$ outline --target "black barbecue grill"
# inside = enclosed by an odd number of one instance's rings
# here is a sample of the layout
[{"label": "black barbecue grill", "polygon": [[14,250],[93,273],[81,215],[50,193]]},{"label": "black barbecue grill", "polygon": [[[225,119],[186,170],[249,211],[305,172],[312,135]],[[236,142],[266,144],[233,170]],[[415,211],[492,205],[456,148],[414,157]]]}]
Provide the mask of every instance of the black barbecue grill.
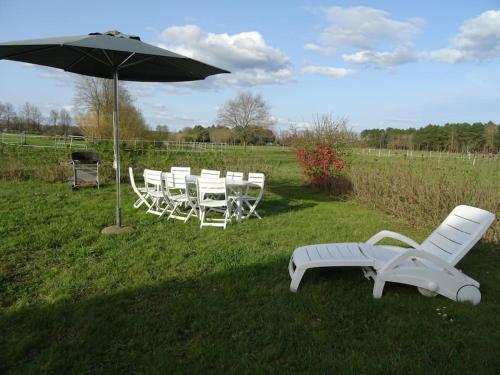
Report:
[{"label": "black barbecue grill", "polygon": [[84,184],[95,184],[99,189],[99,163],[100,161],[98,153],[90,152],[72,152],[71,157],[72,161],[71,161],[73,172],[73,177],[71,183],[72,188],[75,189],[79,187],[79,183]]}]

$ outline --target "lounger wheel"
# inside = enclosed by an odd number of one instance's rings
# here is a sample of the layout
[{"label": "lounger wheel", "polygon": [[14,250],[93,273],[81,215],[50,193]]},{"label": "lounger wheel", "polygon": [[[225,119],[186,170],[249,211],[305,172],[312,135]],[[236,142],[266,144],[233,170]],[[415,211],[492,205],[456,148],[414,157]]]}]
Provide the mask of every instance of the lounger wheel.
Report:
[{"label": "lounger wheel", "polygon": [[459,302],[467,302],[477,306],[481,300],[481,294],[480,290],[476,287],[471,285],[465,285],[459,289],[457,293],[456,300]]},{"label": "lounger wheel", "polygon": [[418,290],[420,294],[426,297],[433,298],[431,297],[435,297],[439,294],[438,293],[431,291],[431,290],[419,287],[417,287]]}]

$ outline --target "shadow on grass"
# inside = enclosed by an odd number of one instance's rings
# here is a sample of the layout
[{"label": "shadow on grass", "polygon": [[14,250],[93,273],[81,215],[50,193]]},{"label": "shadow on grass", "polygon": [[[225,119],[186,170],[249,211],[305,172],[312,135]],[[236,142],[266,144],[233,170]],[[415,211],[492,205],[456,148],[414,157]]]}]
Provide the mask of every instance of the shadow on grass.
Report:
[{"label": "shadow on grass", "polygon": [[[491,348],[490,331],[487,325],[482,328],[484,309],[454,303],[442,298],[427,299],[419,295],[414,288],[390,284],[382,300],[374,300],[371,295],[372,284],[363,278],[359,268],[330,269],[307,272],[298,294],[288,292],[289,279],[286,270],[287,258],[275,257],[267,263],[245,266],[218,273],[200,275],[193,279],[173,279],[135,289],[85,298],[88,291],[74,292],[81,298],[16,310],[2,316],[0,324],[2,345],[0,371],[16,373],[219,373],[223,372],[268,373],[276,370],[313,373],[344,372],[355,369],[371,372],[433,372],[439,369],[449,373],[465,369],[477,368],[487,372],[500,364],[495,348]],[[435,314],[435,307],[448,305],[448,312],[456,316],[456,326],[451,327]],[[473,341],[478,354],[464,357],[459,361],[449,361],[450,355],[462,352]]]}]

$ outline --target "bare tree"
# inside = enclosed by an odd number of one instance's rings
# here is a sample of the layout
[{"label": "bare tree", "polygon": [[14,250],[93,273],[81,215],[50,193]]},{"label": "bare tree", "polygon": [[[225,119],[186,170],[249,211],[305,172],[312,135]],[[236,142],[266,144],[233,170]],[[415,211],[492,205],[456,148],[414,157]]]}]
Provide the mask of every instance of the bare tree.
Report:
[{"label": "bare tree", "polygon": [[0,103],[0,124],[6,129],[10,129],[12,123],[16,116],[16,113],[12,104],[7,102],[8,103]]},{"label": "bare tree", "polygon": [[51,110],[49,114],[49,122],[52,126],[56,127],[58,125],[59,117],[59,112],[55,110]]},{"label": "bare tree", "polygon": [[[112,133],[113,93],[113,86],[111,80],[82,76],[77,80],[75,103],[76,108],[81,111],[75,119],[84,134],[89,136],[106,137],[110,137]],[[141,113],[133,104],[132,98],[124,85],[120,84],[119,97],[120,123],[121,134],[124,138],[129,137],[135,137],[143,135],[146,129],[145,121]]]},{"label": "bare tree", "polygon": [[161,140],[168,139],[169,133],[169,129],[167,125],[157,125],[156,128],[156,134],[155,136],[159,138]]},{"label": "bare tree", "polygon": [[236,98],[225,103],[218,112],[218,124],[224,126],[234,129],[239,135],[244,145],[246,145],[251,137],[253,130],[257,127],[269,127],[273,125],[273,122],[269,112],[269,107],[260,94],[254,95],[249,92],[238,93]]},{"label": "bare tree", "polygon": [[85,77],[83,76],[78,78],[76,85],[76,95],[75,100],[76,108],[87,112],[91,112],[93,117],[95,118],[95,130],[93,128],[92,135],[103,136],[106,132],[106,130],[102,129],[109,120],[103,118],[107,113],[108,115],[112,107],[112,99],[113,101],[111,84],[102,79],[93,77]]},{"label": "bare tree", "polygon": [[20,112],[22,118],[22,122],[24,122],[24,129],[18,129],[21,130],[31,130],[40,131],[42,119],[42,114],[38,107],[28,102],[26,102],[22,107]]},{"label": "bare tree", "polygon": [[61,109],[59,113],[59,122],[62,128],[63,134],[66,135],[66,133],[72,122],[72,118],[68,111],[64,109]]}]

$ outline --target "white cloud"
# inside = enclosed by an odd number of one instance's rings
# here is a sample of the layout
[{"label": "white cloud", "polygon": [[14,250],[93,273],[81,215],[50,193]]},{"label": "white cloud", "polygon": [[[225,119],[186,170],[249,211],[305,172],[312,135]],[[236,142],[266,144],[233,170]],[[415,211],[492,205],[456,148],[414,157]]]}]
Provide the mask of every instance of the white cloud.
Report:
[{"label": "white cloud", "polygon": [[318,51],[322,49],[322,47],[314,43],[307,43],[304,47],[304,49],[314,51]]},{"label": "white cloud", "polygon": [[[349,52],[342,55],[344,61],[355,64],[365,64],[388,67],[411,62],[418,60],[419,56],[413,46],[413,40],[423,27],[425,23],[422,18],[411,18],[403,20],[394,19],[391,14],[383,10],[363,6],[345,7],[333,6],[322,9],[329,23],[322,31],[319,37],[320,44],[310,43],[306,44],[305,48],[310,50],[319,51],[329,54],[336,50],[342,49]],[[378,49],[386,49],[386,51],[378,51]]]},{"label": "white cloud", "polygon": [[447,63],[451,64],[465,61],[466,59],[464,52],[453,48],[446,48],[438,50],[429,52],[425,55],[429,58],[428,59],[440,62]]},{"label": "white cloud", "polygon": [[218,75],[207,81],[212,84],[223,83],[237,85],[251,85],[280,83],[290,80],[292,76],[288,58],[281,50],[268,45],[261,34],[255,31],[230,35],[226,33],[218,34],[204,31],[195,25],[186,25],[184,26],[173,26],[166,29],[160,34],[160,38],[163,42],[159,46],[173,51],[231,71],[229,75]]},{"label": "white cloud", "polygon": [[328,76],[336,78],[342,78],[355,72],[353,71],[355,70],[344,68],[331,67],[325,66],[321,66],[309,65],[304,67],[301,71],[302,73],[317,74]]},{"label": "white cloud", "polygon": [[323,31],[320,36],[321,42],[325,45],[333,47],[352,47],[371,50],[381,45],[388,44],[398,45],[410,43],[424,25],[423,19],[419,18],[412,18],[402,21],[391,18],[391,14],[385,11],[363,6],[358,6],[347,8],[332,6],[324,10],[329,24]]},{"label": "white cloud", "polygon": [[421,57],[416,51],[411,48],[401,48],[391,52],[379,52],[367,50],[360,51],[350,54],[343,54],[342,59],[346,62],[356,64],[369,64],[389,67],[417,61]]},{"label": "white cloud", "polygon": [[453,38],[450,47],[434,51],[428,52],[428,57],[433,60],[448,63],[456,63],[470,61],[482,61],[495,58],[500,56],[500,10],[489,10],[474,18],[465,21],[460,28],[458,35]]},{"label": "white cloud", "polygon": [[146,109],[145,114],[148,121],[153,127],[159,124],[167,124],[171,130],[178,130],[188,126],[193,126],[197,124],[200,124],[204,126],[208,126],[212,123],[208,120],[184,114],[177,114],[172,112],[167,105],[161,102],[151,101],[146,101],[142,103],[142,107]]}]

